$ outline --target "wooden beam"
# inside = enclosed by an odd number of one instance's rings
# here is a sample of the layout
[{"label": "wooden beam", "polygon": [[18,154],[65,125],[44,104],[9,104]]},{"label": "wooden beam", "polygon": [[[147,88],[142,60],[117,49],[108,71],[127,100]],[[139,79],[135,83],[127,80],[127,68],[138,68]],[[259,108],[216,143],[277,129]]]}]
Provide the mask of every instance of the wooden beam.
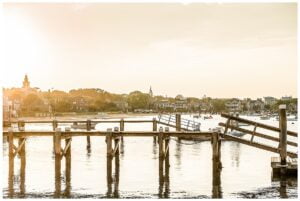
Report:
[{"label": "wooden beam", "polygon": [[[278,132],[280,132],[280,129],[276,127],[264,124],[249,120],[240,118],[238,117],[232,116],[228,114],[222,113],[221,116],[226,118],[230,118],[230,119],[238,121],[244,123],[252,125],[255,125],[256,123],[257,127],[259,127],[270,130]],[[287,131],[287,134],[291,136],[297,137],[298,135],[298,133],[291,131]]]},{"label": "wooden beam", "polygon": [[[252,143],[248,140],[247,140],[237,137],[230,135],[226,134],[228,135],[221,134],[221,135],[223,138],[238,142],[244,144],[254,147],[262,149],[268,151],[276,153],[279,153],[279,149],[278,149],[274,147],[269,146],[255,142],[252,142]],[[289,152],[287,152],[287,155],[291,157],[295,158],[297,157],[297,153]]]},{"label": "wooden beam", "polygon": [[[230,125],[228,127],[238,131],[243,132],[247,134],[249,134],[253,136],[254,135],[258,137],[260,137],[270,140],[278,142],[280,141],[279,138],[278,138],[271,136],[260,133],[253,131],[252,131],[238,127]],[[297,143],[290,141],[287,142],[287,143],[292,146],[293,146],[297,147]],[[227,124],[221,123],[219,123],[219,126],[225,127],[226,125]]]}]

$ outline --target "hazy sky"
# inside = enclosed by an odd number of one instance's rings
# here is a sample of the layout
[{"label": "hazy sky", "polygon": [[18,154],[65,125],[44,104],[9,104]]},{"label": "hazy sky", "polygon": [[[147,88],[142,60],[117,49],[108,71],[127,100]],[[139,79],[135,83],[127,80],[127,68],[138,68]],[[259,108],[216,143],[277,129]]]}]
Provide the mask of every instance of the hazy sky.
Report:
[{"label": "hazy sky", "polygon": [[296,96],[297,92],[297,7],[296,3],[284,3],[222,4],[195,3],[186,5],[178,4],[58,4],[15,4],[5,3],[4,10],[5,58],[1,81],[4,87],[21,86],[24,74],[28,74],[32,86],[46,90],[51,88],[63,90],[68,90],[74,88],[99,88],[116,93],[126,93],[136,90],[148,92],[150,84],[155,95],[164,95],[172,96],[179,95],[200,97],[204,95],[212,97],[249,97],[253,98],[267,96],[280,97],[284,95]]}]

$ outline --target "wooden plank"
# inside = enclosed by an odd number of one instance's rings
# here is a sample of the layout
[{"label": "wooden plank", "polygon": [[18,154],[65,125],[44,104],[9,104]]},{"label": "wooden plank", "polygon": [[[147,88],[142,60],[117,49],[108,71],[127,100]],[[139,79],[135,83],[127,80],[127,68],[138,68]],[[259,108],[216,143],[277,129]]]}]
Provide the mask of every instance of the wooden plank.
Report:
[{"label": "wooden plank", "polygon": [[[50,124],[54,122],[50,120],[29,120],[25,121],[22,121],[27,124],[28,123],[33,123],[37,124],[44,123]],[[72,123],[76,122],[81,123],[85,123],[88,121],[84,120],[54,120],[58,123]],[[92,123],[118,123],[121,121],[119,120],[91,120]],[[126,120],[123,122],[130,123],[150,123],[153,121],[151,120]],[[15,124],[19,122],[17,121],[13,121],[10,123],[14,123]],[[8,121],[4,121],[4,123],[8,123]]]},{"label": "wooden plank", "polygon": [[[257,127],[260,127],[265,129],[268,129],[273,131],[280,132],[280,129],[276,127],[264,124],[249,120],[240,118],[238,117],[232,116],[228,114],[224,113],[222,113],[221,116],[227,118],[231,118],[233,120],[240,121],[238,122],[246,123],[251,125],[255,125],[256,123]],[[291,136],[297,137],[298,135],[298,133],[291,131],[287,131],[287,134]]]},{"label": "wooden plank", "polygon": [[[255,132],[249,130],[234,126],[230,125],[228,127],[238,131],[246,133],[251,135],[255,135],[255,136],[264,138],[270,140],[278,142],[280,141],[280,139],[272,136],[266,135],[261,133]],[[291,141],[287,141],[287,145],[288,143],[289,145],[297,147],[297,143]],[[221,123],[219,123],[219,126],[225,127],[226,125],[227,124]]]},{"label": "wooden plank", "polygon": [[[230,135],[226,134],[228,135],[221,134],[222,137],[228,139],[244,144],[258,148],[268,151],[276,153],[280,154],[279,153],[279,149],[278,149],[274,147],[269,146],[255,142],[252,142],[252,143],[248,140],[247,140],[237,137]],[[287,152],[287,155],[291,157],[295,158],[297,157],[297,153],[289,152]]]}]

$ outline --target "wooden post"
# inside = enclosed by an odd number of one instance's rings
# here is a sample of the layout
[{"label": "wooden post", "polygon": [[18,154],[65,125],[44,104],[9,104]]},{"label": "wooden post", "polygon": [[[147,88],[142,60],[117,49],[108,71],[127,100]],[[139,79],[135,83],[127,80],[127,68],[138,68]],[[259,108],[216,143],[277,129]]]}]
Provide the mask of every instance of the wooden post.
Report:
[{"label": "wooden post", "polygon": [[[120,121],[120,130],[121,132],[124,131],[125,125],[123,117]],[[123,136],[121,136],[121,141],[123,141]]]},{"label": "wooden post", "polygon": [[14,194],[14,177],[14,152],[13,145],[14,147],[13,140],[13,129],[11,128],[9,128],[8,133],[9,152],[9,166],[8,183],[9,193],[9,197],[12,198]]},{"label": "wooden post", "polygon": [[[53,120],[52,123],[53,132],[54,130],[55,132],[57,127],[58,129],[58,124],[57,120]],[[53,135],[53,152],[55,152],[55,135]]]},{"label": "wooden post", "polygon": [[[114,155],[115,161],[115,166],[114,183],[114,193],[113,197],[116,198],[120,197],[119,196],[118,190],[119,180],[119,156],[120,150],[119,152],[120,148],[120,137],[118,136],[117,135],[114,139],[114,150],[116,150]],[[114,130],[115,132],[119,132],[119,128],[117,127],[115,127]]]},{"label": "wooden post", "polygon": [[21,120],[22,121],[18,121],[18,130],[21,131],[25,131],[25,122]]},{"label": "wooden post", "polygon": [[[157,122],[156,118],[153,118],[153,131],[156,132],[157,130]],[[156,136],[153,136],[153,139],[156,144]]]},{"label": "wooden post", "polygon": [[220,198],[222,197],[221,188],[220,171],[221,173],[220,156],[220,149],[219,151],[220,146],[219,145],[220,141],[220,137],[219,133],[215,131],[215,132],[212,133],[212,173],[213,171],[212,177],[213,175],[212,184],[213,187],[212,192],[212,198]]},{"label": "wooden post", "polygon": [[108,131],[106,132],[108,132],[106,137],[107,151],[107,182],[108,186],[111,186],[112,180],[112,160],[113,156],[111,155],[113,155],[112,142],[112,129],[110,128],[106,130]]},{"label": "wooden post", "polygon": [[163,184],[164,176],[164,163],[163,165],[164,157],[164,137],[163,128],[161,127],[160,126],[158,138],[159,148],[159,182]]},{"label": "wooden post", "polygon": [[[88,131],[92,130],[91,129],[91,120],[88,119],[86,123],[87,132]],[[87,148],[89,151],[91,147],[90,136],[87,136]]]},{"label": "wooden post", "polygon": [[177,113],[176,116],[176,131],[181,131],[181,114]]},{"label": "wooden post", "polygon": [[280,105],[279,108],[279,116],[280,138],[280,151],[281,165],[281,169],[280,171],[281,175],[286,175],[287,169],[287,164],[286,160],[287,154],[287,124],[286,109],[286,105]]},{"label": "wooden post", "polygon": [[61,130],[60,128],[56,128],[54,136],[54,143],[55,151],[54,149],[55,157],[55,191],[54,196],[55,198],[59,198],[61,194]]},{"label": "wooden post", "polygon": [[71,185],[71,143],[72,139],[73,138],[69,137],[65,139],[65,147],[67,148],[65,156],[65,172],[66,180],[65,195],[68,196],[70,195]]},{"label": "wooden post", "polygon": [[[170,137],[167,135],[165,137],[165,148],[163,149],[165,149],[164,153],[165,151],[164,155],[165,153],[164,157],[165,155],[165,182],[168,182],[169,174],[169,169],[170,165],[169,160],[169,145]],[[165,129],[166,135],[167,133],[168,131],[169,133],[169,129],[167,126]]]},{"label": "wooden post", "polygon": [[19,147],[22,146],[22,147],[19,152],[20,160],[20,194],[23,195],[25,194],[25,177],[26,161],[25,142],[26,138],[22,138],[24,137],[20,138],[19,137],[18,143]]}]

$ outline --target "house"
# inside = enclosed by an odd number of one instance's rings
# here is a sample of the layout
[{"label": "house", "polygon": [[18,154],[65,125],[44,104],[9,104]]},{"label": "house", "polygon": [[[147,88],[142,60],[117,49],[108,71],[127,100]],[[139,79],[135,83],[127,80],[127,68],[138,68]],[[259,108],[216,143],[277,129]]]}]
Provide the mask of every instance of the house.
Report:
[{"label": "house", "polygon": [[281,100],[286,101],[292,100],[292,96],[285,96],[281,97]]},{"label": "house", "polygon": [[88,103],[83,97],[79,96],[73,98],[72,107],[73,110],[83,112],[81,111],[85,112],[83,111],[88,111]]},{"label": "house", "polygon": [[242,109],[242,105],[240,100],[235,98],[225,103],[225,106],[228,111],[233,112],[240,112]]},{"label": "house", "polygon": [[175,98],[175,102],[174,107],[175,110],[186,110],[188,107],[187,98],[186,98],[181,95],[177,95]]},{"label": "house", "polygon": [[276,103],[277,99],[273,97],[267,96],[268,97],[264,97],[264,101],[265,105],[274,105]]}]

